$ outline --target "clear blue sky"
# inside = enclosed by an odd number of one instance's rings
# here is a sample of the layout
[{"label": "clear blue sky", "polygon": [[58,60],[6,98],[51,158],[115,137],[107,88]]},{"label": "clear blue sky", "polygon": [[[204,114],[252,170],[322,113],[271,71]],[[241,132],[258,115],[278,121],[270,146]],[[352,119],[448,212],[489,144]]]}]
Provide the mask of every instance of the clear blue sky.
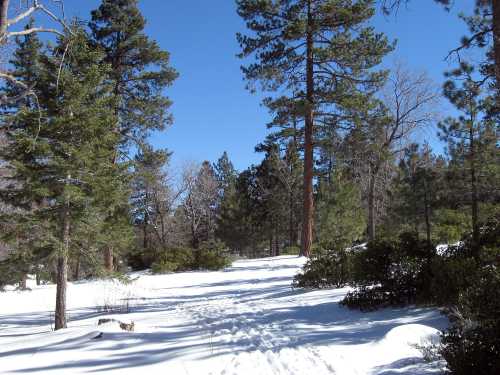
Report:
[{"label": "clear blue sky", "polygon": [[[234,0],[141,0],[140,5],[147,22],[147,34],[158,41],[160,45],[171,53],[172,65],[180,72],[180,77],[166,93],[174,102],[172,109],[175,119],[173,126],[163,133],[155,134],[151,142],[157,147],[165,147],[174,152],[173,167],[179,166],[183,160],[201,161],[206,160],[214,161],[226,150],[236,167],[241,170],[261,159],[261,155],[254,153],[254,146],[264,139],[267,131],[265,125],[269,119],[266,109],[260,106],[261,96],[251,94],[245,90],[240,69],[242,62],[235,56],[238,51],[235,33],[244,30],[244,24],[235,11]],[[407,9],[401,9],[397,16],[386,17],[379,14],[373,22],[377,30],[386,32],[389,38],[398,40],[397,50],[385,60],[388,65],[396,59],[406,62],[412,69],[425,70],[440,85],[443,80],[443,73],[450,66],[443,60],[449,50],[456,46],[460,38],[466,31],[464,24],[457,17],[458,11],[471,9],[472,0],[456,0],[454,9],[449,13],[431,0],[413,0]],[[67,15],[77,15],[82,18],[88,18],[90,10],[98,6],[100,0],[65,0]],[[443,105],[444,114],[452,109],[447,105]],[[434,131],[428,131],[427,138],[435,137]]]}]

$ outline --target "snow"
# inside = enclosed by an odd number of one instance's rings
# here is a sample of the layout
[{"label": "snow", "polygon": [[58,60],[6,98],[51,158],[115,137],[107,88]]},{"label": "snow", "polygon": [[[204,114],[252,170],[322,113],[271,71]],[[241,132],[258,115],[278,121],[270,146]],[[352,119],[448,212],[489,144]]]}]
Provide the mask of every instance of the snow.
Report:
[{"label": "snow", "polygon": [[[125,285],[115,281],[93,281],[70,283],[68,291],[69,329],[51,332],[52,310],[55,298],[55,285],[36,286],[31,283],[32,291],[9,291],[0,294],[0,374],[83,374],[103,372],[113,374],[222,374],[226,375],[293,374],[424,374],[438,373],[440,363],[423,361],[422,351],[417,347],[439,342],[439,330],[447,327],[447,321],[437,310],[428,308],[410,308],[388,309],[367,313],[347,309],[338,305],[348,288],[314,291],[291,290],[290,285],[293,277],[304,263],[304,258],[284,256],[273,258],[237,261],[228,269],[218,272],[192,272],[155,276],[144,273],[131,274],[133,282]],[[116,322],[96,326],[99,318],[113,318],[123,322],[135,322],[135,332],[122,331]]]}]

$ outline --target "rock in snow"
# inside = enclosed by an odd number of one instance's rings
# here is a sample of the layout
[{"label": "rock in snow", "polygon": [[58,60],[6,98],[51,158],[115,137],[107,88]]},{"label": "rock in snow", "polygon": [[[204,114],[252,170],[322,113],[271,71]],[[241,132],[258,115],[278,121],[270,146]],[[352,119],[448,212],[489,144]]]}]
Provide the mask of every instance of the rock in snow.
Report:
[{"label": "rock in snow", "polygon": [[[214,374],[237,375],[282,374],[424,374],[439,373],[440,362],[425,362],[420,347],[438,343],[440,330],[446,327],[447,321],[436,309],[410,308],[388,309],[367,313],[341,308],[338,304],[349,288],[315,291],[291,290],[290,285],[293,277],[304,263],[305,259],[289,256],[237,261],[228,269],[218,272],[194,272],[157,276],[140,273],[132,284],[123,285],[116,281],[94,281],[70,283],[68,291],[69,329],[51,332],[52,311],[55,298],[55,285],[34,286],[31,292],[8,291],[0,294],[0,374],[38,373],[46,375],[91,373],[132,374]],[[123,331],[117,324],[96,325],[97,319],[111,319],[135,323],[134,332]]]}]

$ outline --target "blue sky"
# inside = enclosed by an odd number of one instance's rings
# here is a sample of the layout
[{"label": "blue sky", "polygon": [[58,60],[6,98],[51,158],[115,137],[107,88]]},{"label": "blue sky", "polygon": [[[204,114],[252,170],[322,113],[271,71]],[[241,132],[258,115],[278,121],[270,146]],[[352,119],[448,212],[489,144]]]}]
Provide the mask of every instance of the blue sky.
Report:
[{"label": "blue sky", "polygon": [[[237,168],[241,170],[261,159],[261,155],[254,153],[254,146],[264,139],[267,132],[265,124],[270,120],[267,111],[260,104],[263,95],[252,94],[245,90],[240,67],[243,62],[235,56],[239,50],[235,35],[239,31],[245,31],[244,24],[235,11],[234,0],[140,0],[140,6],[147,21],[147,34],[158,41],[160,45],[171,53],[172,65],[180,72],[180,77],[166,93],[174,102],[172,110],[176,122],[167,131],[153,135],[152,142],[156,147],[167,148],[174,153],[172,163],[174,167],[180,166],[184,160],[199,161],[207,160],[214,161],[226,150]],[[398,40],[397,50],[387,58],[384,64],[389,65],[396,60],[404,61],[411,69],[424,70],[441,86],[443,80],[443,72],[451,67],[444,59],[448,51],[457,46],[459,39],[466,31],[464,24],[457,17],[458,11],[471,9],[472,0],[456,0],[452,12],[445,12],[442,7],[430,0],[413,0],[406,9],[401,9],[397,15],[388,17],[378,14],[373,23],[377,30],[385,32],[389,38]],[[98,6],[100,0],[65,0],[67,15],[75,15],[87,19],[91,10]],[[424,135],[437,149],[441,147],[435,139],[435,131],[430,130]],[[443,114],[451,113],[451,107],[445,103],[441,106]]]}]

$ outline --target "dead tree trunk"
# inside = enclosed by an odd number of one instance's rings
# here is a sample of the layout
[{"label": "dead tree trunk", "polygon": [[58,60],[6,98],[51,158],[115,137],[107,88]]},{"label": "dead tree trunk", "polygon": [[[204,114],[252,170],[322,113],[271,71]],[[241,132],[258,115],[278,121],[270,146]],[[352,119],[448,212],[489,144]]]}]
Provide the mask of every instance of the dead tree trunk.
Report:
[{"label": "dead tree trunk", "polygon": [[312,243],[313,229],[313,212],[314,208],[313,193],[313,137],[314,115],[314,94],[313,37],[313,22],[311,6],[311,0],[308,1],[307,32],[307,41],[306,46],[307,50],[306,65],[306,103],[305,126],[304,153],[304,176],[303,199],[303,215],[301,256],[310,256]]}]

